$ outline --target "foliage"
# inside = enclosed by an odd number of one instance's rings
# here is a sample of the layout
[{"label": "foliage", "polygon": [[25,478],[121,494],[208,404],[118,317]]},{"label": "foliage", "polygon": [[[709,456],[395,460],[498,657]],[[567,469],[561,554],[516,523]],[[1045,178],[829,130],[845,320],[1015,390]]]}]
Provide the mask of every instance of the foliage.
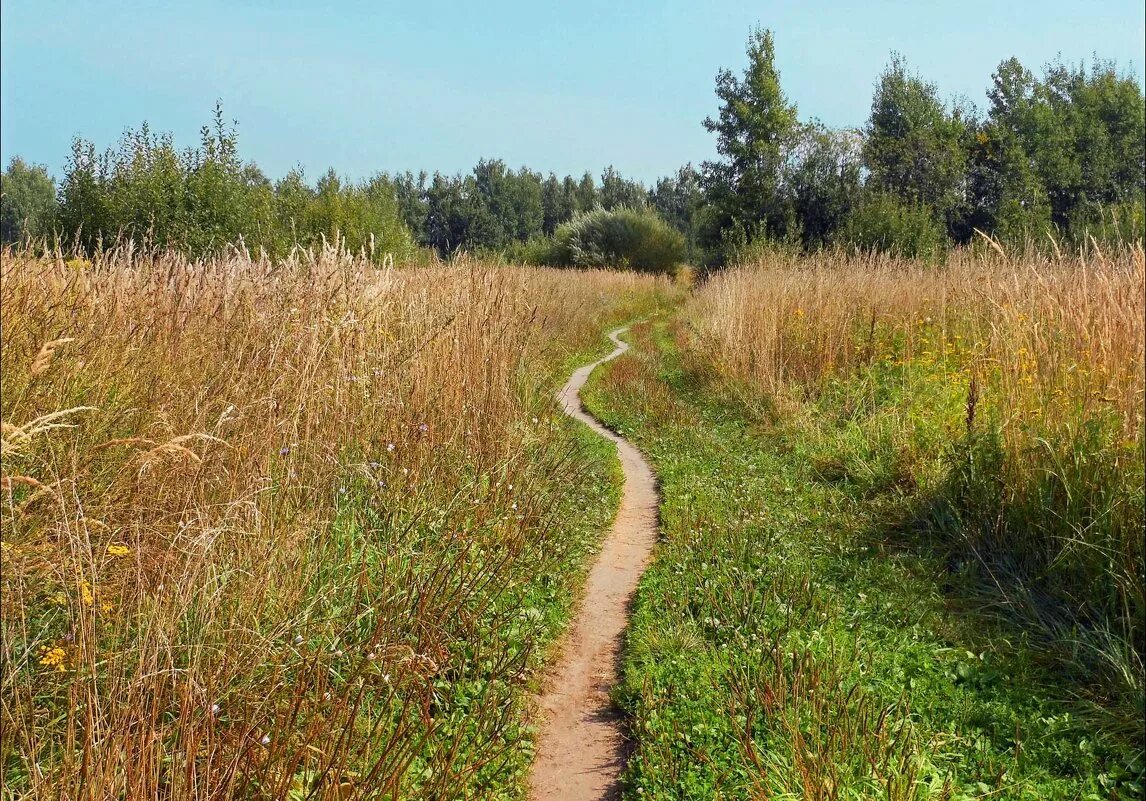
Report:
[{"label": "foliage", "polygon": [[959,233],[959,218],[962,213],[961,192],[966,180],[966,155],[963,147],[965,123],[959,109],[948,111],[939,100],[936,86],[908,73],[902,57],[893,54],[892,61],[879,80],[873,100],[863,145],[863,159],[869,173],[867,188],[876,193],[892,195],[908,206],[929,209],[953,232]]},{"label": "foliage", "polygon": [[728,261],[748,248],[798,242],[808,251],[835,242],[913,253],[939,253],[950,242],[969,243],[977,229],[1016,244],[1066,239],[1083,246],[1095,230],[1110,243],[1131,244],[1143,238],[1134,213],[1146,193],[1146,98],[1135,78],[1118,74],[1113,64],[1098,61],[1088,70],[1051,64],[1040,81],[1015,59],[1003,61],[993,79],[988,116],[980,120],[966,104],[943,104],[936,86],[911,73],[903,59],[895,53],[876,85],[868,121],[862,134],[797,121],[796,106],[782,92],[771,31],[755,30],[748,41],[748,64],[741,80],[725,69],[717,75],[718,118],[703,121],[716,136],[721,160],[703,164],[703,204],[687,221],[699,225],[701,249],[710,261]]},{"label": "foliage", "polygon": [[[647,204],[647,193],[645,189],[640,183],[623,178],[611,164],[602,173],[601,184],[598,195],[599,199],[598,203],[603,208],[610,211],[623,208],[641,208]],[[583,207],[582,211],[588,210]]]},{"label": "foliage", "polygon": [[1059,63],[1049,65],[1041,81],[1015,58],[1002,62],[992,79],[989,114],[977,133],[972,156],[975,167],[972,191],[977,203],[988,211],[982,226],[1005,240],[1021,242],[1025,238],[1040,238],[1052,226],[1081,242],[1088,227],[1106,208],[1141,203],[1146,189],[1146,105],[1141,88],[1132,77],[1119,75],[1113,64],[1096,60],[1088,73],[1082,66],[1072,70]]},{"label": "foliage", "polygon": [[159,248],[176,248],[195,256],[214,254],[236,244],[280,258],[296,246],[311,247],[327,242],[369,252],[378,261],[389,256],[407,261],[417,255],[414,243],[404,224],[392,184],[382,176],[358,185],[348,184],[330,170],[311,188],[300,171],[292,171],[274,186],[254,164],[245,164],[239,159],[235,129],[227,125],[217,105],[213,125],[203,127],[199,147],[177,151],[171,136],[154,134],[146,123],[138,130],[126,132],[116,148],[97,154],[94,144],[76,138],[60,189],[59,223],[64,237],[73,237],[89,252],[125,237]]},{"label": "foliage", "polygon": [[836,131],[817,123],[802,127],[789,182],[789,190],[803,246],[809,250],[830,244],[852,217],[860,201],[862,188],[860,150],[862,139],[858,131]]},{"label": "foliage", "polygon": [[716,77],[716,93],[721,104],[717,118],[706,118],[703,127],[717,136],[717,150],[722,160],[704,162],[702,166],[707,201],[712,205],[716,231],[708,233],[707,241],[712,245],[721,230],[732,227],[752,238],[757,236],[784,237],[793,226],[791,212],[783,193],[790,156],[796,142],[799,129],[796,108],[783,93],[776,68],[773,36],[770,30],[755,29],[747,42],[748,64],[740,80],[730,70],[722,69]]},{"label": "foliage", "polygon": [[848,218],[839,236],[839,241],[863,250],[876,250],[911,258],[933,259],[943,252],[948,243],[944,227],[930,207],[919,203],[909,203],[890,193],[866,191]]},{"label": "foliage", "polygon": [[45,238],[54,233],[56,226],[56,201],[54,184],[45,167],[27,164],[18,157],[13,157],[7,168],[0,177],[0,243],[9,244]]},{"label": "foliage", "polygon": [[411,229],[420,232],[421,243],[435,249],[442,257],[460,251],[518,253],[527,242],[543,235],[549,236],[576,215],[597,208],[642,207],[648,195],[641,184],[624,178],[611,166],[604,171],[599,188],[591,174],[585,173],[578,182],[570,175],[561,180],[551,173],[547,178],[526,168],[512,172],[501,160],[481,160],[470,175],[449,177],[436,172],[427,187],[424,174],[415,185],[409,173],[400,180],[400,195]]},{"label": "foliage", "polygon": [[557,229],[549,253],[540,255],[547,257],[546,263],[565,266],[604,266],[619,267],[643,272],[670,273],[685,259],[686,247],[684,236],[648,209],[617,208],[612,211],[600,208],[578,215]]},{"label": "foliage", "polygon": [[696,264],[706,260],[701,248],[699,237],[703,223],[701,218],[705,208],[705,198],[702,184],[703,176],[689,164],[679,169],[675,176],[660,179],[649,193],[649,207],[685,236],[688,262]]}]

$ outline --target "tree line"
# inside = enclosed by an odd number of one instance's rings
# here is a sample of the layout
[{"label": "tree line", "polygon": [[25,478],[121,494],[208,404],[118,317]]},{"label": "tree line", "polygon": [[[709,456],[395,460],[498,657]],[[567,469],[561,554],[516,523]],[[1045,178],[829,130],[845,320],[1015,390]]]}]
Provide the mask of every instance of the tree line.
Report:
[{"label": "tree line", "polygon": [[[4,242],[54,238],[91,250],[124,236],[201,255],[235,243],[279,257],[294,249],[329,242],[384,258],[410,259],[431,250],[444,257],[464,249],[538,262],[578,264],[588,259],[658,270],[668,261],[719,264],[761,247],[785,246],[810,249],[833,245],[927,257],[973,239],[976,229],[1007,242],[1139,241],[1146,226],[1146,101],[1140,84],[1107,61],[1073,67],[1053,62],[1038,76],[1014,58],[1003,61],[992,76],[985,115],[965,102],[944,103],[937,90],[895,54],[876,83],[869,119],[861,129],[833,129],[815,120],[803,121],[782,88],[771,31],[758,29],[747,40],[748,65],[740,76],[722,69],[716,78],[717,114],[702,123],[717,139],[718,159],[684,167],[649,188],[609,167],[601,175],[557,176],[483,159],[466,175],[382,173],[363,181],[349,181],[328,170],[312,184],[296,169],[274,183],[255,165],[239,158],[235,131],[217,105],[212,124],[203,128],[198,146],[179,150],[169,135],[157,135],[145,124],[103,152],[78,137],[58,186],[44,169],[14,158],[3,175],[0,232]],[[654,267],[636,249],[658,253]]]},{"label": "tree line", "polygon": [[1135,242],[1143,237],[1146,176],[1146,106],[1141,85],[1107,61],[1073,68],[1057,63],[1049,65],[1040,79],[1013,57],[1001,63],[992,77],[985,117],[965,103],[943,103],[935,85],[912,73],[901,56],[894,55],[876,85],[868,121],[861,130],[832,130],[815,121],[802,122],[780,86],[771,31],[757,30],[747,47],[749,64],[741,79],[724,69],[716,78],[720,113],[703,124],[717,136],[720,159],[702,164],[700,182],[705,201],[699,212],[702,241],[711,250],[724,255],[755,242],[792,242],[808,249],[836,243],[924,256],[970,240],[977,229],[1009,242],[1096,238]]}]

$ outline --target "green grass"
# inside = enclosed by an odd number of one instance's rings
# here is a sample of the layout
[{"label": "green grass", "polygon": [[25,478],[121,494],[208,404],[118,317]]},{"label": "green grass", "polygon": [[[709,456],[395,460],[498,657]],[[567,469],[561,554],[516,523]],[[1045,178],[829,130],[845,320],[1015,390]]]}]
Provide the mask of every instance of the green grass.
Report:
[{"label": "green grass", "polygon": [[[384,677],[363,700],[370,712],[364,716],[395,742],[394,732],[403,732],[397,752],[382,759],[407,759],[399,797],[433,796],[448,786],[451,798],[514,799],[526,797],[528,771],[534,755],[534,729],[528,721],[530,697],[537,689],[537,678],[571,616],[592,559],[617,512],[623,479],[613,446],[571,419],[551,413],[552,394],[574,368],[607,352],[613,345],[603,336],[596,348],[548,354],[549,367],[522,375],[520,391],[535,403],[534,432],[523,434],[524,449],[459,481],[445,482],[451,491],[411,506],[397,476],[382,475],[382,483],[355,481],[333,529],[340,534],[323,542],[319,562],[346,573],[345,577],[319,576],[321,586],[353,586],[363,570],[379,580],[353,601],[365,614],[346,609],[312,610],[313,618],[356,621],[361,631],[325,632],[323,645],[369,641],[374,627],[408,631],[405,643],[387,643],[390,651],[405,645],[411,653],[437,653],[442,670],[433,673],[430,708],[413,709],[402,702],[402,688],[391,688]],[[400,619],[412,605],[423,609],[419,616],[440,622],[433,631],[413,631]],[[482,527],[471,516],[473,503],[491,504],[500,512]],[[436,559],[427,572],[422,552],[440,550],[452,540],[453,559]],[[397,613],[384,627],[370,615],[375,608]],[[377,762],[380,754],[370,753],[360,765],[364,771]],[[393,596],[395,586],[424,600]],[[543,550],[518,538],[524,537],[549,544]],[[519,524],[507,528],[498,522],[517,517]],[[518,559],[517,552],[540,554],[540,558]],[[306,797],[310,784],[304,780],[298,797]],[[440,605],[448,614],[434,614],[432,606]]]},{"label": "green grass", "polygon": [[723,385],[682,358],[666,324],[634,330],[635,350],[596,373],[585,396],[591,410],[647,453],[661,479],[663,540],[638,590],[618,698],[629,714],[636,749],[625,776],[627,798],[886,798],[1099,799],[1140,797],[1143,783],[1142,745],[1103,734],[1088,692],[1017,625],[983,607],[975,578],[914,526],[929,488],[951,469],[952,457],[944,445],[958,426],[962,388],[946,388],[924,376],[884,382],[876,374],[857,377],[864,387],[841,385],[784,416]]},{"label": "green grass", "polygon": [[[347,596],[358,609],[313,610],[312,617],[355,622],[360,631],[325,632],[323,646],[369,641],[378,622],[372,613],[397,615],[384,629],[407,631],[405,641],[385,643],[387,652],[433,653],[440,669],[426,676],[433,686],[429,709],[407,709],[402,703],[402,688],[389,689],[385,678],[365,700],[372,706],[367,720],[390,719],[383,731],[407,731],[401,746],[411,748],[401,797],[417,797],[447,785],[457,798],[521,798],[533,752],[533,734],[525,719],[534,676],[568,620],[591,557],[614,516],[619,499],[620,481],[612,448],[570,421],[558,420],[554,429],[512,465],[472,478],[469,490],[413,510],[394,497],[382,502],[365,487],[344,505],[336,536],[323,544],[323,563],[349,574],[344,577],[321,576],[323,586],[352,586],[365,565],[365,574],[377,577],[368,590]],[[496,523],[479,527],[469,516],[473,500],[498,506],[504,517],[523,515],[527,521],[512,538]],[[413,605],[422,609],[422,616],[439,622],[432,631],[411,629],[399,619]],[[516,551],[532,550],[519,536],[549,541],[541,562],[515,558]],[[426,570],[423,550],[453,550]],[[435,605],[448,610],[448,614],[433,613]]]}]

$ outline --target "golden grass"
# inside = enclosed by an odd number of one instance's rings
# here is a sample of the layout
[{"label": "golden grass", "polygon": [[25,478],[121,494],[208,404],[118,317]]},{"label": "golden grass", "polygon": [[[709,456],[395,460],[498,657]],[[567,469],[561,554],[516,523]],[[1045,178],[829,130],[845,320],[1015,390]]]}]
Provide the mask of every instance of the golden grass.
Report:
[{"label": "golden grass", "polygon": [[[433,710],[441,671],[457,669],[469,626],[497,626],[489,599],[525,563],[547,568],[564,547],[550,492],[579,474],[556,449],[569,446],[551,416],[547,382],[563,358],[597,344],[604,325],[648,307],[671,289],[668,281],[626,273],[493,267],[474,262],[410,269],[375,269],[358,258],[328,250],[277,263],[238,256],[192,262],[173,254],[109,253],[79,264],[6,250],[0,280],[3,315],[3,442],[2,761],[7,791],[34,798],[153,798],[306,797],[374,797],[416,781],[427,787],[450,781],[463,735],[444,736]],[[488,682],[517,682],[536,654],[479,653]],[[475,710],[493,743],[513,724],[509,713]],[[442,753],[425,757],[425,743],[443,737]]]},{"label": "golden grass", "polygon": [[840,432],[846,419],[856,437],[853,450],[867,459],[886,446],[903,469],[899,486],[919,488],[919,515],[947,510],[927,524],[983,563],[1009,609],[1018,610],[1073,660],[1106,677],[1105,701],[1122,709],[1124,722],[1140,721],[1146,678],[1140,653],[1146,639],[1142,501],[1146,327],[1146,260],[1140,244],[1106,256],[1096,248],[1080,255],[1009,255],[998,247],[953,253],[942,266],[830,252],[801,258],[780,255],[729,270],[709,280],[685,308],[697,360],[726,379],[726,386],[783,414],[814,408],[820,398],[848,399],[832,413]]},{"label": "golden grass", "polygon": [[[800,259],[778,256],[772,261],[739,267],[712,278],[690,305],[690,322],[724,375],[779,396],[796,387],[812,393],[830,376],[844,376],[884,358],[907,362],[921,359],[944,364],[968,384],[971,373],[990,381],[994,399],[1009,411],[1007,427],[1028,423],[1033,415],[1052,428],[1108,410],[1116,412],[1129,440],[1142,435],[1146,321],[1143,252],[1140,246],[1108,259],[1099,254],[1086,258],[1047,259],[1038,255],[1014,260],[996,254],[955,253],[943,268],[876,255],[859,257],[828,252]],[[1066,405],[1072,409],[1069,417],[1058,414]]]}]

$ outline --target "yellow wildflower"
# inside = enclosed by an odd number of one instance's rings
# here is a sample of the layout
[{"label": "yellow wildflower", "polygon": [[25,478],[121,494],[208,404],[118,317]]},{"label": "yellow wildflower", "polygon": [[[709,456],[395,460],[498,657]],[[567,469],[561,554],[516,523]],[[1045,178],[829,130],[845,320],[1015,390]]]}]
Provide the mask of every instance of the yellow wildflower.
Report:
[{"label": "yellow wildflower", "polygon": [[59,646],[47,647],[49,646],[41,646],[40,651],[39,664],[44,667],[54,667],[57,671],[62,672],[66,670],[66,659],[67,655],[65,650]]},{"label": "yellow wildflower", "polygon": [[116,557],[129,555],[131,552],[130,548],[125,545],[117,543],[112,543],[107,546],[107,553],[112,556],[116,556]]}]

